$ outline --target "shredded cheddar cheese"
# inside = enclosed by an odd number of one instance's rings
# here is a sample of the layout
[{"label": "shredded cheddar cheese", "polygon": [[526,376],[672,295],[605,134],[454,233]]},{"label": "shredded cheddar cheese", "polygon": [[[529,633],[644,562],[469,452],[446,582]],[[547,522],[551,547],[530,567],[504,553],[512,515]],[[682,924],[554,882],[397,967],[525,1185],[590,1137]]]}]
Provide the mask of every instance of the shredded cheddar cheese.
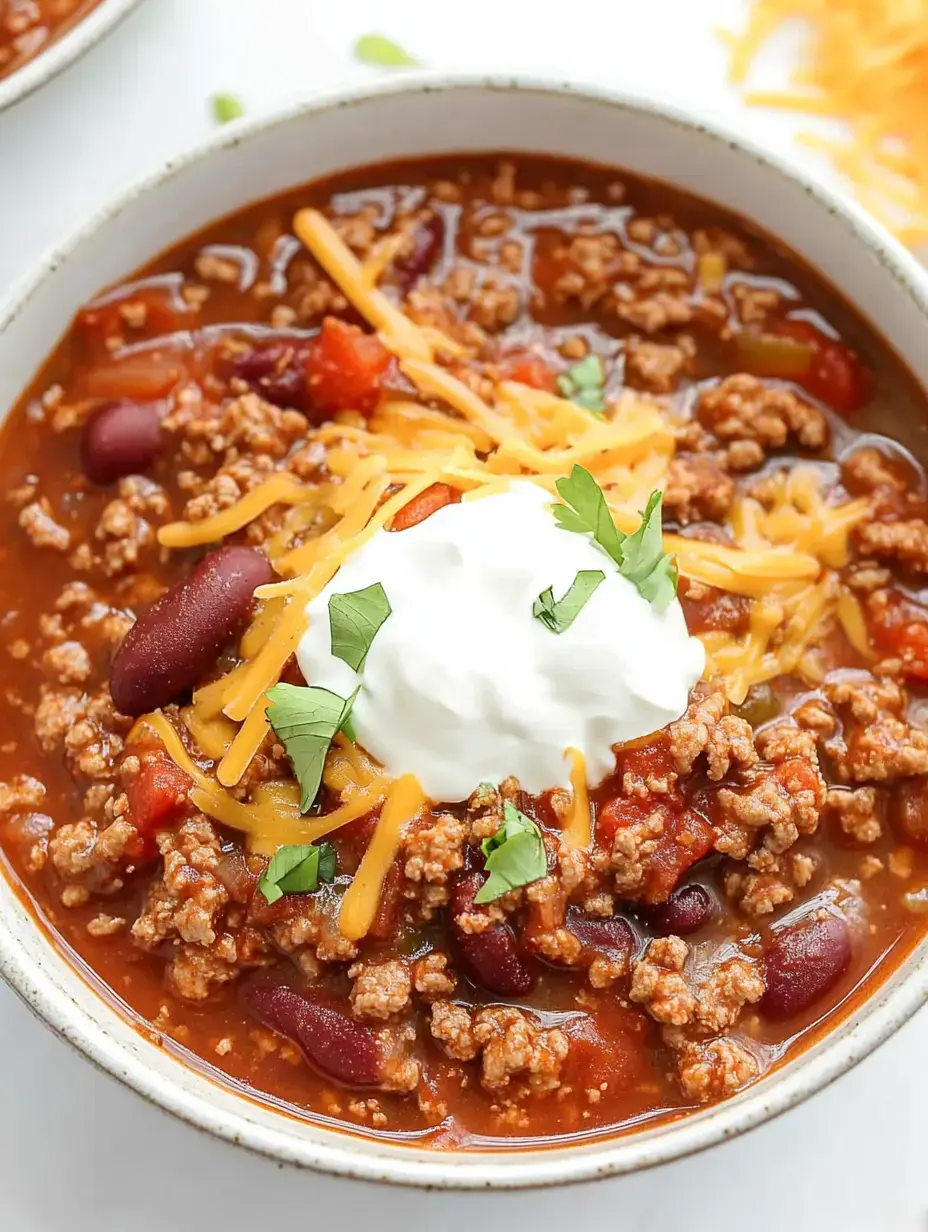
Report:
[{"label": "shredded cheddar cheese", "polygon": [[298,237],[340,289],[352,305],[379,333],[384,344],[398,356],[431,363],[434,354],[428,340],[414,323],[394,306],[390,300],[371,283],[360,263],[325,217],[315,209],[303,209],[294,218],[294,229]]},{"label": "shredded cheddar cheese", "polygon": [[582,850],[588,849],[592,841],[592,820],[587,783],[586,763],[582,753],[575,748],[566,749],[566,755],[571,761],[570,780],[573,794],[568,821],[563,830],[563,839],[568,846]]},{"label": "shredded cheddar cheese", "polygon": [[198,522],[176,522],[165,525],[158,532],[158,541],[163,546],[171,548],[185,548],[214,542],[235,533],[276,503],[297,505],[314,498],[316,494],[313,488],[299,483],[286,473],[278,473],[269,478],[244,495],[231,506]]},{"label": "shredded cheddar cheese", "polygon": [[827,154],[837,169],[852,182],[860,202],[909,244],[921,244],[928,240],[928,145],[921,104],[928,95],[928,0],[754,0],[745,29],[740,33],[721,32],[731,50],[730,73],[732,82],[742,88],[760,50],[786,23],[801,22],[802,42],[801,60],[785,90],[746,90],[748,103],[845,123],[846,135],[837,139],[817,133],[803,134],[800,139]]},{"label": "shredded cheddar cheese", "polygon": [[397,852],[405,827],[424,806],[425,798],[421,787],[413,775],[404,775],[395,781],[390,787],[372,838],[356,873],[343,898],[339,918],[339,931],[349,940],[356,941],[367,935],[376,913],[384,880]]}]

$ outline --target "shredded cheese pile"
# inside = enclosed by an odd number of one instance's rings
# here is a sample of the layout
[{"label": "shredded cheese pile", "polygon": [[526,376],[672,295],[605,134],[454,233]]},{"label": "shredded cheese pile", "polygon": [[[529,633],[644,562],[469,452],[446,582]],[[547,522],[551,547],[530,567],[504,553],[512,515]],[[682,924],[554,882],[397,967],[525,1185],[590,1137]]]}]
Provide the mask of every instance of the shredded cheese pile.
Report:
[{"label": "shredded cheese pile", "polygon": [[[386,400],[368,421],[350,412],[317,429],[331,480],[308,486],[283,473],[264,480],[230,507],[199,522],[176,522],[162,528],[158,540],[168,548],[188,548],[215,542],[236,533],[275,504],[289,507],[267,550],[281,580],[259,589],[257,613],[241,641],[239,665],[198,691],[180,717],[203,752],[216,763],[215,779],[196,766],[168,720],[159,713],[144,720],[195,784],[190,798],[204,813],[245,833],[250,850],[270,856],[283,844],[312,842],[383,805],[367,854],[342,904],[340,927],[353,940],[365,934],[373,918],[384,877],[398,849],[404,827],[425,805],[420,786],[407,775],[393,783],[357,748],[338,735],[327,759],[324,782],[341,800],[336,810],[314,819],[299,816],[299,788],[291,782],[264,782],[246,805],[233,794],[269,730],[266,691],[275,684],[306,627],[306,606],[332,579],[342,562],[419,494],[436,482],[447,482],[472,500],[502,489],[515,477],[528,478],[554,493],[556,480],[580,463],[597,478],[620,529],[634,532],[651,491],[664,485],[675,442],[672,426],[658,401],[627,391],[602,419],[566,399],[509,380],[478,389],[436,362],[435,354],[461,359],[463,348],[434,330],[422,330],[376,289],[385,254],[376,249],[367,266],[359,262],[320,213],[306,209],[296,216],[295,232],[395,356],[424,402]],[[834,571],[848,560],[847,533],[866,513],[865,501],[830,507],[821,497],[817,473],[811,468],[784,477],[769,506],[741,497],[733,511],[734,547],[666,534],[665,550],[675,555],[682,576],[753,599],[749,632],[741,638],[715,633],[704,634],[710,673],[723,678],[732,701],[741,702],[752,684],[801,666],[831,620],[840,619],[853,643],[867,646],[862,617],[839,587]],[[581,849],[591,843],[591,817],[582,752],[570,748],[573,801],[564,825],[564,840]]]},{"label": "shredded cheese pile", "polygon": [[928,0],[754,0],[746,29],[740,34],[721,32],[731,49],[730,79],[742,87],[762,47],[785,23],[802,22],[803,60],[792,74],[789,89],[781,91],[745,91],[750,104],[801,112],[846,123],[847,137],[836,139],[816,133],[801,134],[800,140],[826,153],[840,172],[851,180],[862,204],[912,246],[928,241],[928,137],[923,120],[922,101],[928,99]]}]

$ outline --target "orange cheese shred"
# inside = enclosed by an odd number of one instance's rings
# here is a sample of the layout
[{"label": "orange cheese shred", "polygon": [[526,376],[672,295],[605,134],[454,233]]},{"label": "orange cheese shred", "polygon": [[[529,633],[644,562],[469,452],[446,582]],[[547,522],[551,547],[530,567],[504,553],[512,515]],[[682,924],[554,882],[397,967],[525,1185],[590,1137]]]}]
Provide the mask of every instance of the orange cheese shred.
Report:
[{"label": "orange cheese shred", "polygon": [[275,504],[296,505],[315,498],[317,494],[315,488],[300,483],[287,473],[279,472],[253,488],[233,504],[211,516],[196,522],[179,521],[167,524],[158,531],[158,541],[163,546],[171,548],[186,548],[216,542],[238,531]]},{"label": "orange cheese shred", "polygon": [[903,241],[915,245],[928,241],[928,137],[923,120],[928,93],[928,0],[753,0],[745,29],[739,33],[721,32],[730,49],[730,80],[742,89],[754,62],[768,40],[788,24],[800,37],[797,65],[786,88],[775,90],[744,90],[747,103],[843,122],[845,133],[837,138],[802,133],[806,144],[817,146],[852,184],[860,201],[895,231]]},{"label": "orange cheese shred", "polygon": [[583,754],[575,748],[568,748],[565,753],[571,762],[570,780],[573,794],[569,819],[562,832],[563,841],[573,848],[587,850],[592,844],[592,818],[588,793],[586,764]]},{"label": "orange cheese shred", "polygon": [[399,847],[405,826],[424,807],[425,797],[418,780],[411,774],[400,776],[390,787],[372,838],[355,875],[343,898],[339,918],[339,930],[348,940],[357,941],[366,935],[372,925],[379,903],[382,886]]}]

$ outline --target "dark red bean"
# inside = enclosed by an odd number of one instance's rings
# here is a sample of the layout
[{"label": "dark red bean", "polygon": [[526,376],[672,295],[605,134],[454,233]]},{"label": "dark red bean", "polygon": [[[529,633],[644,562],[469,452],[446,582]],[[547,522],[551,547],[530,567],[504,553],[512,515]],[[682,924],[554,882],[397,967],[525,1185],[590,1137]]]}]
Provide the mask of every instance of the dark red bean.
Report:
[{"label": "dark red bean", "polygon": [[272,580],[273,573],[265,555],[247,546],[226,546],[207,554],[189,575],[163,595],[130,629],[114,657],[110,672],[110,691],[117,710],[134,717],[166,705],[201,681],[250,610],[255,588]]},{"label": "dark red bean", "polygon": [[651,914],[651,920],[656,931],[663,935],[674,934],[683,936],[695,932],[712,918],[716,911],[716,902],[710,891],[701,884],[693,883],[679,887],[672,891],[666,902],[656,907]]},{"label": "dark red bean", "polygon": [[520,951],[514,931],[508,923],[497,923],[482,933],[465,933],[456,926],[456,916],[474,911],[474,897],[485,880],[484,874],[474,871],[460,878],[452,891],[450,907],[455,938],[460,961],[470,978],[487,990],[502,996],[514,996],[526,994],[533,985],[532,973]]},{"label": "dark red bean", "polygon": [[100,485],[107,485],[126,475],[143,473],[151,466],[162,448],[161,417],[156,407],[128,401],[117,401],[100,407],[88,418],[83,427],[80,446],[82,472],[91,482]]},{"label": "dark red bean", "polygon": [[613,956],[623,956],[630,961],[638,947],[638,940],[635,932],[628,920],[621,916],[614,916],[607,918],[590,918],[571,911],[567,919],[567,929],[588,949]]},{"label": "dark red bean", "polygon": [[851,940],[849,927],[844,919],[831,913],[782,928],[776,933],[765,954],[766,992],[760,1004],[762,1012],[770,1019],[784,1019],[803,1012],[832,989],[849,966],[851,958]]},{"label": "dark red bean", "polygon": [[305,365],[307,348],[291,342],[279,342],[251,349],[235,359],[232,365],[232,375],[247,383],[253,391],[272,404],[282,408],[292,408],[307,412],[310,408],[310,402]]},{"label": "dark red bean", "polygon": [[894,820],[904,840],[921,847],[928,845],[928,784],[922,779],[910,779],[896,787],[892,805]]},{"label": "dark red bean", "polygon": [[429,270],[439,254],[444,244],[445,225],[441,215],[433,214],[430,218],[422,222],[413,233],[412,246],[408,254],[397,259],[393,264],[393,269],[396,285],[401,294],[405,296],[421,276]]},{"label": "dark red bean", "polygon": [[248,1009],[265,1026],[287,1037],[300,1046],[308,1060],[323,1076],[347,1086],[360,1087],[379,1085],[381,1075],[379,1038],[376,1031],[353,1020],[333,1005],[319,1000],[310,1000],[287,987],[264,984],[254,984],[244,989],[243,998]]}]

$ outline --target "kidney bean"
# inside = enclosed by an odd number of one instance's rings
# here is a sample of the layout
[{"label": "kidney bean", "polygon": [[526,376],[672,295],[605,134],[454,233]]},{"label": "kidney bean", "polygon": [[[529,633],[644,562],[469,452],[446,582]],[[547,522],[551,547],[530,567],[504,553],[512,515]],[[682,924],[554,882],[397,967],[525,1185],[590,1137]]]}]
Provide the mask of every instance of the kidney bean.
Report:
[{"label": "kidney bean", "polygon": [[716,903],[714,897],[706,887],[697,883],[690,883],[673,890],[666,902],[656,907],[651,914],[651,920],[656,930],[663,935],[674,934],[683,936],[698,931],[716,912]]},{"label": "kidney bean", "polygon": [[305,366],[307,351],[307,346],[298,346],[291,342],[277,342],[266,346],[256,347],[236,358],[232,365],[232,375],[247,383],[253,391],[274,405],[283,408],[294,408],[306,412],[310,405]]},{"label": "kidney bean", "polygon": [[170,589],[132,626],[115,655],[110,671],[110,691],[117,709],[128,715],[137,716],[163,706],[193,687],[215,663],[221,650],[248,614],[255,588],[272,580],[272,570],[265,556],[253,548],[227,545],[207,554],[187,577]]},{"label": "kidney bean", "polygon": [[821,917],[800,922],[777,931],[765,954],[767,990],[759,1006],[768,1019],[785,1019],[806,1010],[833,988],[849,965],[851,958],[851,941],[849,928],[844,918],[828,913]]},{"label": "kidney bean", "polygon": [[142,473],[150,467],[161,449],[161,418],[155,406],[121,400],[101,406],[88,418],[83,427],[80,444],[81,466],[84,475],[92,482],[99,485],[107,485],[126,475]]},{"label": "kidney bean", "polygon": [[893,802],[893,816],[899,830],[906,841],[922,847],[928,845],[928,786],[923,779],[910,779],[896,787]]},{"label": "kidney bean", "polygon": [[248,1009],[264,1025],[297,1043],[311,1064],[327,1078],[348,1086],[376,1086],[380,1080],[380,1048],[377,1031],[354,1021],[333,1005],[319,1000],[310,1000],[284,985],[254,984],[244,989],[243,998]]},{"label": "kidney bean", "polygon": [[466,933],[457,926],[457,916],[474,911],[474,897],[483,883],[485,875],[475,870],[459,878],[452,892],[450,906],[453,928],[460,962],[472,979],[487,990],[502,996],[524,995],[533,985],[532,973],[520,951],[514,931],[508,923],[501,922],[480,933]]},{"label": "kidney bean", "polygon": [[638,941],[634,930],[628,920],[621,916],[614,916],[606,918],[591,918],[570,910],[568,914],[566,928],[588,949],[617,956],[624,956],[629,961],[638,948]]},{"label": "kidney bean", "polygon": [[404,256],[393,262],[393,269],[396,285],[401,294],[405,296],[419,278],[428,271],[436,259],[444,243],[445,231],[444,221],[440,215],[434,214],[429,218],[422,222],[413,233],[411,250]]}]

